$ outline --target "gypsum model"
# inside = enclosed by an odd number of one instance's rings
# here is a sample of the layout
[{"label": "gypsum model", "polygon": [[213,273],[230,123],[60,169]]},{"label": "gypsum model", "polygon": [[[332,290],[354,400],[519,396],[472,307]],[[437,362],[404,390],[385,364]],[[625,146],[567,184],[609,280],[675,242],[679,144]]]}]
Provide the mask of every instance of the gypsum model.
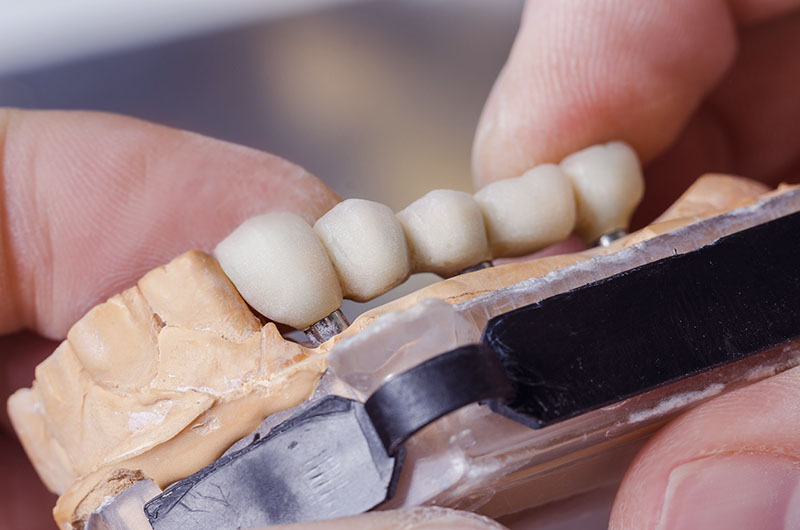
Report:
[{"label": "gypsum model", "polygon": [[[729,206],[754,195],[759,187],[723,178],[702,181],[654,227],[613,243],[611,247],[524,264],[506,265],[453,278],[362,316],[343,333],[312,350],[282,339],[272,323],[262,328],[210,256],[192,252],[145,276],[136,287],[94,309],[71,330],[67,341],[39,368],[33,389],[21,391],[12,398],[10,406],[18,432],[44,480],[55,490],[64,492],[54,513],[62,527],[81,526],[97,506],[146,476],[163,488],[209,464],[239,438],[254,430],[265,417],[303,401],[326,367],[325,354],[333,349],[330,372],[318,394],[332,391],[352,397],[365,397],[379,382],[453,346],[428,333],[412,339],[404,322],[415,329],[414,314],[432,324],[453,304],[458,310],[444,318],[470,317],[475,323],[524,303],[522,293],[535,282],[531,279],[511,289],[499,289],[574,262],[582,263],[558,273],[571,280],[556,289],[568,290],[593,280],[586,271],[596,269],[594,280],[640,264],[644,252],[657,259],[656,247],[640,247],[633,244],[662,231],[712,213],[697,211],[697,195],[713,181],[731,196],[717,206]],[[494,475],[476,476],[477,482],[468,485],[462,470],[487,468],[454,465],[437,492],[417,492],[400,477],[394,499],[383,506],[404,505],[435,501],[458,506],[483,479],[485,487],[505,473],[518,472],[527,465],[523,456],[515,462],[505,458],[501,467],[494,460]],[[423,469],[426,459],[414,455],[429,433],[474,409],[504,426],[515,425],[482,407],[467,407],[430,426],[404,444],[408,452],[403,469]],[[597,269],[598,256],[634,245],[634,257],[617,255],[617,269]],[[676,235],[684,242],[669,249],[682,254],[703,243],[693,232]],[[147,365],[146,347],[132,352],[127,339],[139,332],[140,344],[152,345],[158,366]],[[391,361],[376,371],[360,361],[379,359],[388,352]],[[479,342],[481,324],[457,341]],[[97,345],[119,355],[113,363],[99,357]],[[705,227],[698,229],[712,239],[727,232],[721,228]],[[542,434],[562,432],[558,423],[536,433],[542,443]],[[281,415],[271,415],[262,432],[281,422]],[[372,354],[359,357],[358,344],[371,344]],[[425,298],[442,298],[451,304],[417,303]],[[377,316],[405,306],[406,311],[375,320]],[[477,318],[460,307],[472,307],[485,316]],[[441,454],[449,459],[459,451],[456,447]],[[756,224],[765,220],[756,216],[744,223]],[[562,456],[571,452],[568,446],[559,448]]]}]

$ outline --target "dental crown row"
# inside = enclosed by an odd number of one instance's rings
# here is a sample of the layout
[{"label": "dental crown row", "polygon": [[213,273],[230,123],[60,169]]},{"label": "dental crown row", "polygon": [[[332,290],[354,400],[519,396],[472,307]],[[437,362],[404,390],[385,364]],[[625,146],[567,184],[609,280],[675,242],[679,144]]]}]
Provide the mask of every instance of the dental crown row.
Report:
[{"label": "dental crown row", "polygon": [[[360,199],[348,199],[336,205],[311,227],[303,218],[289,212],[276,212],[249,218],[220,243],[213,253],[244,299],[266,318],[299,329],[309,328],[337,312],[344,298],[367,302],[406,280],[414,272],[433,272],[446,278],[494,258],[525,255],[562,240],[574,232],[590,245],[602,236],[627,229],[630,217],[644,194],[641,166],[632,147],[618,141],[586,148],[567,157],[559,164],[540,164],[519,177],[494,182],[473,195],[455,190],[433,190],[395,215],[387,205]],[[317,336],[317,342],[329,338]]]}]

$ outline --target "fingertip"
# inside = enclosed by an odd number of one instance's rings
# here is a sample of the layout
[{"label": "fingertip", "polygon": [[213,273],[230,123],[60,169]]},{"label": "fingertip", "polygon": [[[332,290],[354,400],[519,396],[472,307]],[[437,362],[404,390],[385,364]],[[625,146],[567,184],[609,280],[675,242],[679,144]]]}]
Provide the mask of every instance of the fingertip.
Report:
[{"label": "fingertip", "polygon": [[795,368],[745,388],[718,397],[694,409],[668,424],[645,445],[627,471],[615,500],[609,527],[613,530],[666,530],[698,528],[755,528],[752,521],[762,521],[764,528],[783,528],[776,521],[789,521],[792,496],[800,484],[800,443],[800,427],[794,420],[800,396],[800,369]]},{"label": "fingertip", "polygon": [[52,338],[62,338],[70,326],[92,306],[133,284],[145,272],[192,248],[209,251],[245,218],[272,210],[291,210],[312,222],[339,200],[334,192],[302,168],[273,155],[195,134],[120,116],[85,112],[13,112],[7,122],[3,155],[4,259],[5,267],[0,267],[0,285],[13,295],[0,299],[0,333],[26,327]]},{"label": "fingertip", "polygon": [[605,0],[589,3],[576,0],[564,2],[532,2],[527,5],[520,29],[506,65],[493,88],[478,125],[473,148],[473,168],[475,184],[479,187],[495,180],[516,176],[538,163],[554,162],[579,149],[614,139],[624,140],[633,146],[644,162],[649,161],[672,142],[701,100],[722,76],[732,61],[736,48],[735,33],[732,19],[723,3],[686,0],[671,3]]}]

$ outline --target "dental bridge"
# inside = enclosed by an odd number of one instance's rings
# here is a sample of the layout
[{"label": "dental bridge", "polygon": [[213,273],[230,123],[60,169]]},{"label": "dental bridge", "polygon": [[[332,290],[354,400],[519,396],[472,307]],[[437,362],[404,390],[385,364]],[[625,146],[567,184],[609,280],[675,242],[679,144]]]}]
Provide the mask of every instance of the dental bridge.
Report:
[{"label": "dental bridge", "polygon": [[407,439],[452,411],[477,403],[528,428],[542,430],[586,416],[600,414],[653,393],[668,393],[686,379],[702,380],[704,389],[729,384],[765,366],[777,371],[797,364],[797,344],[800,339],[800,247],[795,242],[800,229],[800,213],[791,213],[720,238],[710,244],[662,258],[495,316],[484,328],[480,342],[459,347],[433,357],[386,381],[363,402],[331,394],[318,396],[267,433],[172,486],[146,504],[144,510],[154,530],[240,528],[305,521],[357,514],[377,507],[393,498],[404,463]]}]

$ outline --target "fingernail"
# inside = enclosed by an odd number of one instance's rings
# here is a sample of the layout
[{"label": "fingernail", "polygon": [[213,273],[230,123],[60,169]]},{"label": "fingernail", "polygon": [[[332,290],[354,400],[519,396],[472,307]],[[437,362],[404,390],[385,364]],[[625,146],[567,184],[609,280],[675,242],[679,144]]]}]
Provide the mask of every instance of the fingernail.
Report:
[{"label": "fingernail", "polygon": [[670,474],[658,530],[686,530],[720,528],[728,530],[746,530],[758,528],[779,530],[800,528],[800,467],[797,462],[783,457],[760,455],[732,455],[710,457],[688,463],[675,468]]}]

